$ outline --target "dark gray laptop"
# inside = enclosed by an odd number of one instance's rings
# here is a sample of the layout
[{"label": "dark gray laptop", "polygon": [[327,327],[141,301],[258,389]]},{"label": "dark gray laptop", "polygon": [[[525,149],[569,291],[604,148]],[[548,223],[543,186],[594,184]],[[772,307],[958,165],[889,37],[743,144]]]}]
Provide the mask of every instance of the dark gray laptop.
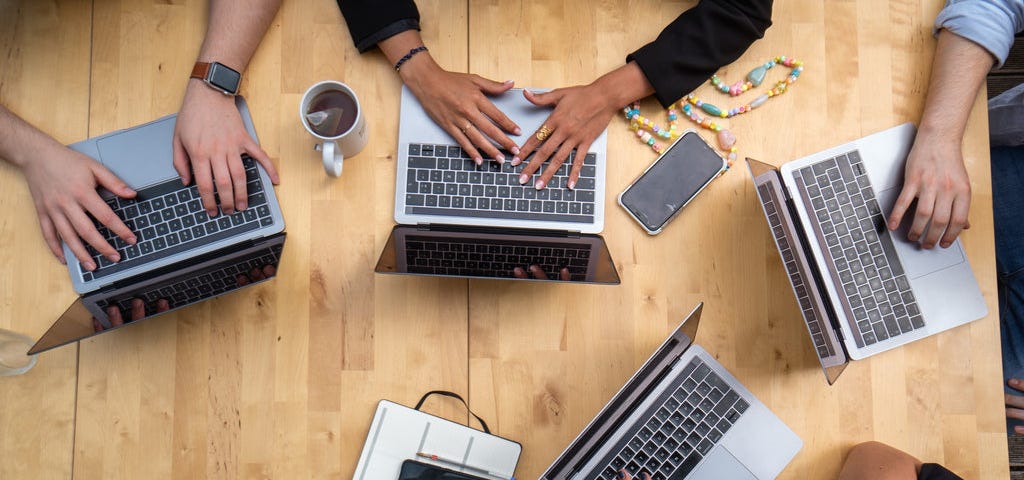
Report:
[{"label": "dark gray laptop", "polygon": [[644,470],[655,480],[706,479],[761,480],[776,478],[802,447],[802,441],[776,416],[706,351],[694,344],[703,304],[699,304],[557,459],[540,478],[544,480],[612,480],[623,469],[637,477]]},{"label": "dark gray laptop", "polygon": [[[283,217],[268,175],[259,164],[247,156],[242,159],[247,178],[248,208],[230,215],[209,216],[203,208],[195,185],[184,186],[172,164],[172,141],[176,115],[170,115],[146,124],[96,137],[69,146],[97,160],[127,183],[138,195],[132,199],[121,199],[102,189],[100,195],[138,238],[137,245],[129,245],[97,222],[98,231],[120,252],[121,262],[113,263],[88,246],[99,268],[91,272],[85,270],[65,243],[64,248],[73,287],[80,297],[32,349],[33,353],[68,343],[93,334],[93,318],[102,332],[113,328],[106,309],[116,304],[126,313],[134,297],[146,301],[146,317],[156,315],[156,301],[165,299],[173,310],[249,285],[248,281],[239,284],[237,276],[269,265],[276,269],[285,238]],[[236,96],[236,104],[248,133],[256,140],[256,134],[244,99]]]},{"label": "dark gray laptop", "polygon": [[915,127],[908,123],[787,163],[780,168],[748,158],[748,166],[764,211],[828,382],[833,384],[849,360],[864,358],[984,317],[988,310],[959,238],[950,247],[927,250],[906,238],[912,214],[895,233],[888,230],[885,222],[902,188],[905,162],[915,137]]}]

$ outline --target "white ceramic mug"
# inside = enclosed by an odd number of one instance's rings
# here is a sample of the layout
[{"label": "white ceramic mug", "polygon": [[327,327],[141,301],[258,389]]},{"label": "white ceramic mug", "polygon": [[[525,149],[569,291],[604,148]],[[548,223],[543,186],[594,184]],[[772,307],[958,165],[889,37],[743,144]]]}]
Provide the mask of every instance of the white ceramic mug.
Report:
[{"label": "white ceramic mug", "polygon": [[[342,82],[327,80],[312,85],[304,94],[298,110],[303,125],[310,134],[323,142],[315,145],[316,150],[321,151],[324,170],[332,177],[341,176],[344,159],[358,154],[365,146],[368,140],[368,135],[365,119],[358,98],[353,90]],[[356,112],[350,126],[339,133],[328,136],[318,132],[310,120],[309,115],[314,107],[313,102],[320,94],[330,91],[338,91],[350,98],[354,104]]]}]

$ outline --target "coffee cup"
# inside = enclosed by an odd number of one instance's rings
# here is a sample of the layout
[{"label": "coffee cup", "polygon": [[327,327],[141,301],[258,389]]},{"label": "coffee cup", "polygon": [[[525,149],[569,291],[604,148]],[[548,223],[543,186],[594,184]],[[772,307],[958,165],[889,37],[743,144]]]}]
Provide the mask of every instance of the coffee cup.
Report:
[{"label": "coffee cup", "polygon": [[308,132],[322,142],[315,145],[315,149],[321,152],[324,169],[333,178],[341,175],[345,158],[355,156],[365,147],[368,137],[365,120],[358,98],[353,90],[342,82],[327,80],[312,85],[303,95],[299,110],[301,121]]}]

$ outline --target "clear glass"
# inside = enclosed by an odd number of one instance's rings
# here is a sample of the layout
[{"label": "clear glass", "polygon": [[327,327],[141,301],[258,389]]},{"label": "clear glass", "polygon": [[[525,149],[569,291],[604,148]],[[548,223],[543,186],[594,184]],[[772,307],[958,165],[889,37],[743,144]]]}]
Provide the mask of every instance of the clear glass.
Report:
[{"label": "clear glass", "polygon": [[2,329],[0,329],[0,376],[10,376],[23,374],[29,370],[36,364],[38,355],[27,355],[27,353],[34,343],[28,336],[18,333]]}]

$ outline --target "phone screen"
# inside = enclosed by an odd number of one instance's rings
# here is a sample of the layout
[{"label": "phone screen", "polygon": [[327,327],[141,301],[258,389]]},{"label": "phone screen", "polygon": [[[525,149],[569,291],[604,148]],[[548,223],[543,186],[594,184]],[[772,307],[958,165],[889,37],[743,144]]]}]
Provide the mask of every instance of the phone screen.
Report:
[{"label": "phone screen", "polygon": [[712,179],[724,168],[723,159],[695,132],[691,131],[686,133],[678,140],[639,178],[620,196],[620,202],[650,233],[656,233]]},{"label": "phone screen", "polygon": [[413,460],[407,460],[403,462],[398,480],[483,480],[482,478],[462,473],[436,466]]}]

